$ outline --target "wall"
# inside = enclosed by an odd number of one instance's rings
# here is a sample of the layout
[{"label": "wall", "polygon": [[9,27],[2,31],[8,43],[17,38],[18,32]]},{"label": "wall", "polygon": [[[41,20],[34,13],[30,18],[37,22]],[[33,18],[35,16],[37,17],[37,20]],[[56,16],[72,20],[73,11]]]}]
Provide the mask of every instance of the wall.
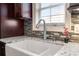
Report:
[{"label": "wall", "polygon": [[73,27],[72,32],[77,33],[79,33],[79,15],[72,15],[72,20],[71,18],[72,22],[71,20],[71,26]]},{"label": "wall", "polygon": [[[66,17],[65,22],[66,22],[65,25],[68,29],[70,33],[71,31],[71,14],[68,9],[67,11],[66,9],[66,15],[65,19]],[[68,6],[65,8],[68,8],[70,6],[68,2],[66,6]]]},{"label": "wall", "polygon": [[20,5],[22,5],[22,17],[30,18],[30,4],[28,3],[24,3]]}]

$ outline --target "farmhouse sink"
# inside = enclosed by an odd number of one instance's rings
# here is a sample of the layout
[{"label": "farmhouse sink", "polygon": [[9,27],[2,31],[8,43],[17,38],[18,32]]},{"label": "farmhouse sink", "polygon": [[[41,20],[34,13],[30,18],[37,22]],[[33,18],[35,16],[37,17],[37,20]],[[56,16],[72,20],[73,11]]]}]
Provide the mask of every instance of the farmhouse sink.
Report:
[{"label": "farmhouse sink", "polygon": [[52,54],[52,56],[56,54],[63,46],[64,45],[58,45],[54,43],[50,44],[52,43],[48,43],[43,41],[38,40],[40,41],[32,39],[31,39],[26,38],[26,40],[14,43],[8,44],[6,46],[6,56],[43,56],[41,55],[46,56],[51,56]]}]

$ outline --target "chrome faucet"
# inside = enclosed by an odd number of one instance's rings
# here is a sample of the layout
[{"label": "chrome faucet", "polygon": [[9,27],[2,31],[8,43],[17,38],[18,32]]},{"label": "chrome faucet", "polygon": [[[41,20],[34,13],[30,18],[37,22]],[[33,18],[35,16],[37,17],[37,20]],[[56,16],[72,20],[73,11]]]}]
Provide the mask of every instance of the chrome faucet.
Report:
[{"label": "chrome faucet", "polygon": [[38,25],[37,23],[36,28],[39,28],[39,25],[42,20],[44,24],[43,28],[45,29],[43,30],[44,38],[45,40],[47,38],[46,33],[46,27],[45,20],[41,19],[38,21]]}]

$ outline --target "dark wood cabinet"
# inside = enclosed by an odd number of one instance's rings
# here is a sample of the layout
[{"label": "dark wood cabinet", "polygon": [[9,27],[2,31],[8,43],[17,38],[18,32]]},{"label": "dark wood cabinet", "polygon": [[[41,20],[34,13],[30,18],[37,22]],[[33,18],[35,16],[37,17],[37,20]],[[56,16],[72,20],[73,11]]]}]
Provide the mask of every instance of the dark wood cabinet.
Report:
[{"label": "dark wood cabinet", "polygon": [[9,19],[18,19],[22,17],[21,12],[21,4],[19,3],[8,3],[7,5],[6,3],[7,6],[8,11],[7,9],[8,13],[7,14],[9,15],[7,15]]},{"label": "dark wood cabinet", "polygon": [[0,5],[0,39],[1,37],[1,3]]},{"label": "dark wood cabinet", "polygon": [[30,17],[32,20],[32,3],[30,3]]},{"label": "dark wood cabinet", "polygon": [[0,41],[0,56],[5,56],[5,43],[4,43]]},{"label": "dark wood cabinet", "polygon": [[[20,4],[21,5],[20,3],[0,3],[0,34],[1,38],[12,37],[16,36],[20,36],[24,35],[24,21],[21,17],[20,19],[21,16],[21,14],[20,10],[21,12],[20,6],[21,8]],[[15,6],[16,6],[16,7],[15,8]]]}]

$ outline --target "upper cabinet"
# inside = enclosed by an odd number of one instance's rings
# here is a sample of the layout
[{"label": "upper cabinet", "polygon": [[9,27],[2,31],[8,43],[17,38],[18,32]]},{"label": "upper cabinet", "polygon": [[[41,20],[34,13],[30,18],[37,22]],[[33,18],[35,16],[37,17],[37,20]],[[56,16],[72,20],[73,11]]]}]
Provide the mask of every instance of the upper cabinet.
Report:
[{"label": "upper cabinet", "polygon": [[79,15],[79,3],[70,3],[70,7],[68,9],[71,13],[73,15]]},{"label": "upper cabinet", "polygon": [[22,17],[27,18],[32,18],[32,3],[23,3],[21,4],[22,10]]},{"label": "upper cabinet", "polygon": [[8,13],[7,12],[8,16],[7,14],[8,18],[12,19],[16,18],[17,19],[22,17],[21,12],[21,4],[19,3],[7,3],[9,4],[5,4],[7,5],[7,9]]},{"label": "upper cabinet", "polygon": [[71,22],[74,24],[79,24],[79,3],[70,3],[70,7],[68,8],[71,14]]},{"label": "upper cabinet", "polygon": [[22,19],[23,17],[28,18],[32,18],[32,4],[30,3],[6,3],[5,5],[4,3],[3,10],[2,9],[3,13],[1,14],[6,15],[7,18],[10,19]]}]

